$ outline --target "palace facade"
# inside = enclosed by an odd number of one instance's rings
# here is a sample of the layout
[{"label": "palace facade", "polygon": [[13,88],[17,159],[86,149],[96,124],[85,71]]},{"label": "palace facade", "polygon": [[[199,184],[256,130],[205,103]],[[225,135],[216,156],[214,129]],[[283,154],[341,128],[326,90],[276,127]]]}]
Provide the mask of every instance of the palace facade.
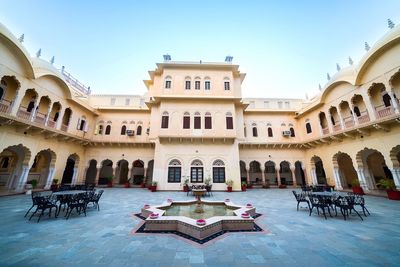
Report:
[{"label": "palace facade", "polygon": [[158,190],[180,190],[185,179],[189,179],[190,183],[204,183],[206,179],[211,179],[213,190],[225,190],[228,178],[234,181],[234,190],[239,190],[242,181],[261,186],[328,184],[340,189],[349,187],[357,179],[365,191],[375,190],[377,182],[384,177],[392,179],[400,189],[400,26],[391,29],[367,51],[361,60],[339,70],[321,90],[320,94],[310,99],[242,98],[241,86],[245,76],[228,56],[225,62],[176,62],[165,56],[163,63],[157,63],[155,70],[149,71],[149,79],[144,81],[148,91],[145,95],[96,95],[63,68],[59,70],[39,57],[31,57],[20,41],[2,25],[0,25],[0,185],[2,189],[23,192],[26,182],[36,179],[40,188],[49,188],[54,178],[63,183],[80,183],[107,184],[108,177],[113,177],[113,184],[124,184],[128,179],[131,184],[158,182]]}]

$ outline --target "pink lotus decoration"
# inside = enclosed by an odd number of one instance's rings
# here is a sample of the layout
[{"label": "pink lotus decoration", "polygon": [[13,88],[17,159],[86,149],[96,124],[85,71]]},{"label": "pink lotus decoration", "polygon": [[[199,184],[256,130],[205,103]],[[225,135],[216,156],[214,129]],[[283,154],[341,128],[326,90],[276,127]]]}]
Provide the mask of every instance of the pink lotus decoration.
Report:
[{"label": "pink lotus decoration", "polygon": [[196,224],[200,226],[202,226],[206,224],[206,220],[202,219],[198,219],[197,221],[196,219]]},{"label": "pink lotus decoration", "polygon": [[168,204],[169,203],[172,203],[174,201],[171,199],[167,199]]},{"label": "pink lotus decoration", "polygon": [[159,215],[158,213],[153,213],[151,214],[150,215],[150,219],[156,219],[160,216]]},{"label": "pink lotus decoration", "polygon": [[228,199],[225,199],[225,202],[230,202],[230,199],[226,198]]},{"label": "pink lotus decoration", "polygon": [[243,218],[250,218],[250,214],[248,213],[242,213],[241,216]]},{"label": "pink lotus decoration", "polygon": [[148,204],[146,204],[142,207],[145,209],[151,208],[150,207],[150,205]]},{"label": "pink lotus decoration", "polygon": [[247,208],[252,208],[253,206],[253,205],[249,203],[247,204],[246,205]]}]

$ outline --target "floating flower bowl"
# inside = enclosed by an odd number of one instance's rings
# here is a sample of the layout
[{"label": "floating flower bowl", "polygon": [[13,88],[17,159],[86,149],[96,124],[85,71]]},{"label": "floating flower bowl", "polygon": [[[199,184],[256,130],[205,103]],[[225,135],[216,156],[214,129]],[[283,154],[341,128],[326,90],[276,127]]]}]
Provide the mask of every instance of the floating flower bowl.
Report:
[{"label": "floating flower bowl", "polygon": [[248,213],[242,213],[241,216],[243,218],[250,218],[250,214]]},{"label": "floating flower bowl", "polygon": [[148,204],[146,204],[142,207],[145,209],[149,209],[150,207],[150,205]]},{"label": "floating flower bowl", "polygon": [[197,221],[196,219],[196,224],[200,226],[202,226],[206,225],[206,220],[202,219],[198,219]]},{"label": "floating flower bowl", "polygon": [[245,205],[247,206],[245,207],[249,208],[253,208],[253,205],[249,203]]},{"label": "floating flower bowl", "polygon": [[228,199],[225,199],[225,202],[230,202],[230,199],[226,198]]},{"label": "floating flower bowl", "polygon": [[156,219],[160,216],[159,215],[158,213],[153,213],[151,214],[150,215],[150,219]]}]

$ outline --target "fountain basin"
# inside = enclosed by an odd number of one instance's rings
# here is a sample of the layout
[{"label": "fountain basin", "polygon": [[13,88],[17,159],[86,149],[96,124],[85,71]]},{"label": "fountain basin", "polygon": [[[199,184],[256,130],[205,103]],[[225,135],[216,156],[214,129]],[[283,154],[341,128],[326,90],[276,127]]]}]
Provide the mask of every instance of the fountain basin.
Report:
[{"label": "fountain basin", "polygon": [[[201,204],[207,207],[206,210],[210,207],[218,207],[219,212],[225,210],[227,214],[221,215],[218,213],[211,216],[204,216],[208,218],[200,218],[198,213],[191,216],[167,215],[170,214],[178,214],[176,207],[184,207],[187,211],[187,207],[193,205],[194,207],[198,201],[174,201],[172,202],[164,202],[163,204],[156,206],[151,206],[148,209],[142,208],[141,215],[146,218],[145,223],[145,231],[177,231],[190,236],[201,240],[215,234],[225,230],[232,231],[248,230],[251,231],[254,227],[254,220],[252,217],[248,218],[242,218],[242,213],[247,213],[251,216],[255,215],[255,208],[238,205],[231,202],[215,201],[201,201]],[[205,225],[197,225],[197,219],[205,219]],[[149,216],[153,213],[158,213],[159,217],[155,219],[150,219]],[[223,206],[227,209],[219,209]]]}]

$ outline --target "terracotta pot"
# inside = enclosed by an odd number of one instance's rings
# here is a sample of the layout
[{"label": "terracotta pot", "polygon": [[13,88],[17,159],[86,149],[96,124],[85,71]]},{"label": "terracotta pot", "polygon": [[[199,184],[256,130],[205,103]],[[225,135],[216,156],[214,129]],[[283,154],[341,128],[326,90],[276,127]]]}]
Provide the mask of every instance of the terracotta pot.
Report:
[{"label": "terracotta pot", "polygon": [[150,188],[151,192],[156,192],[156,190],[157,186],[151,186],[150,185],[151,189]]},{"label": "terracotta pot", "polygon": [[188,192],[189,190],[189,186],[185,185],[183,187],[183,192]]},{"label": "terracotta pot", "polygon": [[241,186],[241,190],[243,191],[247,191],[247,187],[245,186]]},{"label": "terracotta pot", "polygon": [[141,188],[145,188],[145,183],[141,183]]},{"label": "terracotta pot", "polygon": [[386,190],[388,197],[388,199],[393,200],[400,200],[400,191],[394,190]]},{"label": "terracotta pot", "polygon": [[227,187],[227,192],[232,192],[232,187],[227,186],[229,187]]},{"label": "terracotta pot", "polygon": [[287,188],[287,186],[285,185],[281,185],[283,184],[279,185],[279,188],[282,189]]},{"label": "terracotta pot", "polygon": [[51,191],[57,191],[58,189],[58,184],[52,184],[51,187]]},{"label": "terracotta pot", "polygon": [[364,191],[363,191],[362,187],[358,186],[352,186],[352,190],[354,194],[364,195]]},{"label": "terracotta pot", "polygon": [[107,187],[113,187],[113,183],[112,182],[108,182],[107,185]]},{"label": "terracotta pot", "polygon": [[127,181],[124,185],[125,188],[130,188],[130,183],[128,182]]}]

